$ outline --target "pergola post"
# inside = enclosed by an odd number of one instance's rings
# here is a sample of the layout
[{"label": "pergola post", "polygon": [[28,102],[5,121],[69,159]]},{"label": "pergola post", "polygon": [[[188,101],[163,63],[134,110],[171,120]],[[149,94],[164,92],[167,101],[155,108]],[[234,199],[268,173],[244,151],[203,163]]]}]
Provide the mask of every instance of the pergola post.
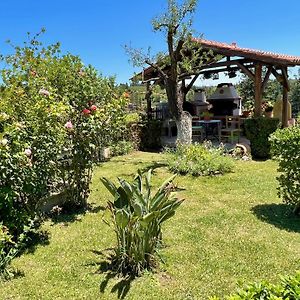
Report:
[{"label": "pergola post", "polygon": [[147,105],[147,115],[148,119],[151,119],[152,117],[152,90],[151,81],[147,81],[146,85],[146,89],[145,98]]},{"label": "pergola post", "polygon": [[284,84],[283,86],[283,94],[282,111],[282,127],[284,128],[288,127],[288,89]]},{"label": "pergola post", "polygon": [[254,80],[255,94],[255,99],[254,116],[256,117],[260,117],[262,114],[262,64],[258,63],[255,66],[255,76]]}]

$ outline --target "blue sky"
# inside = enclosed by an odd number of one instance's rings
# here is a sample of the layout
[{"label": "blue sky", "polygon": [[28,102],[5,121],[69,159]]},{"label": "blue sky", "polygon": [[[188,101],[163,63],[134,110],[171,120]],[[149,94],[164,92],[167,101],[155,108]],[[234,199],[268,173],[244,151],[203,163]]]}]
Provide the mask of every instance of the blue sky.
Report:
[{"label": "blue sky", "polygon": [[[166,5],[167,0],[125,0],[121,1],[103,0],[46,0],[42,1],[34,0],[2,0],[0,14],[0,53],[7,53],[9,49],[4,40],[10,39],[15,43],[21,43],[26,37],[26,32],[36,33],[44,26],[47,31],[42,40],[47,44],[61,41],[63,51],[79,55],[86,64],[92,64],[105,76],[116,75],[118,82],[127,82],[135,70],[128,62],[128,58],[122,46],[130,43],[136,48],[152,46],[152,53],[165,49],[165,43],[162,37],[151,30],[151,19],[162,12]],[[199,0],[197,11],[194,20],[194,28],[198,33],[203,33],[205,38],[229,43],[236,42],[240,46],[300,56],[300,25],[299,20],[300,0]]]}]

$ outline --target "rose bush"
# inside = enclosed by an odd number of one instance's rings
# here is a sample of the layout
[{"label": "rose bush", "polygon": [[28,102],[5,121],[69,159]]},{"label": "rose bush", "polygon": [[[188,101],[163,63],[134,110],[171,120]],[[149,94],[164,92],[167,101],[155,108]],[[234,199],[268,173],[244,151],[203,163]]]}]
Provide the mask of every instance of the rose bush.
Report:
[{"label": "rose bush", "polygon": [[93,166],[99,159],[102,148],[124,138],[126,132],[123,127],[128,99],[123,96],[117,89],[114,78],[104,78],[91,66],[84,66],[79,57],[70,54],[60,55],[60,45],[56,44],[45,47],[38,41],[38,34],[22,47],[14,46],[14,53],[2,58],[5,62],[6,68],[1,70],[2,82],[0,90],[0,223],[7,228],[15,241],[38,211],[41,202],[54,193],[59,193],[63,191],[66,196],[65,201],[73,206],[80,207],[86,207]]}]

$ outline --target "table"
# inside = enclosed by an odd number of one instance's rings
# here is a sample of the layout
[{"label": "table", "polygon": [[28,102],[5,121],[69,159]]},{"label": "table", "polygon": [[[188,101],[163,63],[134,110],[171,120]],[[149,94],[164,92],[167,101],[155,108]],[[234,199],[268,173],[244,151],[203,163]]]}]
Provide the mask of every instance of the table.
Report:
[{"label": "table", "polygon": [[216,138],[220,143],[221,141],[221,120],[193,120],[193,124],[196,126],[203,126],[204,130],[204,135],[205,139],[212,138]]}]

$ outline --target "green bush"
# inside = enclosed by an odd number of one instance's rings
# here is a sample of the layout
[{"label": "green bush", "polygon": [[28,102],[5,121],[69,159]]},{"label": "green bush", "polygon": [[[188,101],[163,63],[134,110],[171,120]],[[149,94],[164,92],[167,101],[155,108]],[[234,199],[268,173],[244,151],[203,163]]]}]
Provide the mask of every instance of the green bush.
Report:
[{"label": "green bush", "polygon": [[148,119],[147,120],[147,116],[144,116],[142,120],[139,124],[141,129],[141,135],[140,150],[157,150],[161,148],[162,146],[161,141],[162,123],[160,120]]},{"label": "green bush", "polygon": [[155,194],[151,194],[151,180],[152,170],[149,170],[145,175],[139,171],[133,183],[131,183],[119,178],[119,188],[112,182],[105,178],[102,178],[102,182],[112,195],[114,200],[108,202],[108,208],[111,214],[113,224],[117,239],[117,246],[112,261],[113,267],[119,272],[124,274],[139,275],[143,270],[153,268],[156,262],[155,255],[157,248],[161,243],[162,234],[161,227],[164,222],[175,214],[175,211],[182,202],[182,200],[178,200],[171,192],[170,185],[174,176],[165,181]]},{"label": "green bush", "polygon": [[[253,283],[246,286],[238,290],[236,294],[231,295],[225,298],[227,300],[288,300],[296,300],[300,299],[300,272],[298,271],[295,275],[282,277],[278,284],[272,284],[266,281],[264,281],[257,283]],[[217,296],[209,299],[212,300],[221,300]]]},{"label": "green bush", "polygon": [[133,151],[134,150],[134,146],[132,142],[123,140],[125,141],[119,141],[111,145],[110,148],[113,156],[115,156],[124,155],[129,153]]},{"label": "green bush", "polygon": [[246,137],[250,140],[251,146],[251,153],[254,158],[265,159],[270,157],[270,144],[268,140],[269,136],[277,129],[279,124],[279,120],[274,118],[258,117],[260,118],[256,118],[246,119],[244,123],[245,133]]},{"label": "green bush", "polygon": [[283,199],[284,202],[290,205],[292,205],[296,214],[300,214],[300,180],[299,182],[300,174],[300,126],[296,126],[278,130],[270,136],[271,150],[273,155],[279,162],[279,166],[278,170],[280,174],[277,178],[279,182],[279,194]]},{"label": "green bush", "polygon": [[234,164],[233,159],[225,155],[224,150],[222,147],[217,148],[208,143],[204,144],[180,145],[174,150],[167,150],[167,160],[169,168],[172,172],[182,174],[190,174],[196,176],[204,176],[222,174],[230,172],[233,170]]},{"label": "green bush", "polygon": [[74,207],[86,207],[93,166],[97,161],[99,152],[106,146],[123,139],[126,132],[125,116],[128,99],[118,91],[113,78],[103,78],[92,66],[85,66],[79,57],[69,54],[61,55],[59,43],[44,47],[38,39],[39,34],[25,42],[23,46],[13,46],[13,53],[0,57],[4,67],[1,71],[0,89],[0,220],[16,243],[26,227],[38,212],[40,203],[52,195],[62,192],[66,194],[66,201]]}]

